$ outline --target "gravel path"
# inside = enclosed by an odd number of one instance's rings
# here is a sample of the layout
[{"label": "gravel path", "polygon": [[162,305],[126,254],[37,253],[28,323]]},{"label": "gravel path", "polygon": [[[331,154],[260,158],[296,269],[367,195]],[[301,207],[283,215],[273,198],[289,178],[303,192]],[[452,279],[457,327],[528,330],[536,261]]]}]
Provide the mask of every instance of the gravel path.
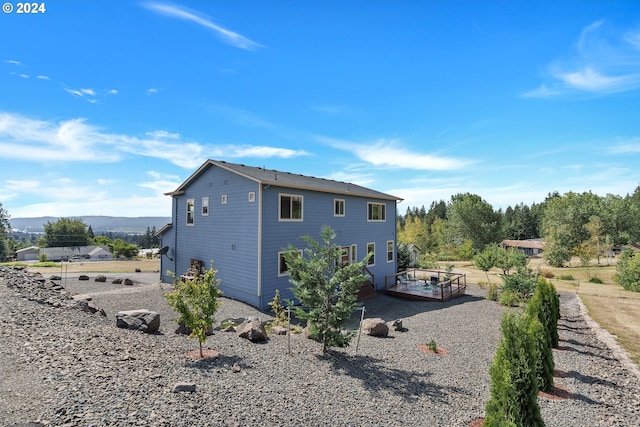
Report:
[{"label": "gravel path", "polygon": [[[319,344],[299,336],[272,336],[266,344],[254,344],[232,333],[216,332],[205,344],[221,353],[219,357],[195,362],[184,355],[197,347],[197,341],[175,334],[175,315],[161,296],[170,287],[156,283],[136,283],[130,286],[100,283],[67,278],[61,290],[50,281],[37,281],[22,273],[0,267],[0,425],[34,422],[51,425],[90,426],[464,426],[483,416],[490,387],[488,372],[499,338],[499,324],[503,307],[484,299],[484,291],[471,284],[466,296],[446,303],[412,302],[381,295],[365,302],[367,317],[381,317],[388,321],[402,318],[406,332],[391,331],[388,338],[361,337],[357,355],[354,346],[322,356]],[[544,420],[548,426],[635,426],[640,421],[640,378],[633,366],[623,363],[586,322],[575,295],[561,295],[562,318],[559,325],[562,348],[553,351],[557,370],[556,385],[569,391],[566,399],[539,398]],[[160,333],[151,335],[115,328],[116,311],[145,307],[161,313]],[[225,298],[216,318],[267,316],[242,303]],[[108,313],[106,317],[80,311],[68,294],[87,294]],[[433,339],[448,351],[447,355],[426,354],[416,347]],[[177,383],[195,383],[195,393],[178,393],[171,391]]]}]

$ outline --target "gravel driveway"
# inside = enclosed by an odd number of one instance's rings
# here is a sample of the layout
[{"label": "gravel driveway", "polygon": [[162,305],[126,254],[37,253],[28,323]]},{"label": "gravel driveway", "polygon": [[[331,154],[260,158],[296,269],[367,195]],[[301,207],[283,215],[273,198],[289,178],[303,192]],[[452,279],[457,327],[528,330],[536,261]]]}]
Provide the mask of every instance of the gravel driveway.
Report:
[{"label": "gravel driveway", "polygon": [[[221,353],[216,359],[193,361],[184,356],[187,351],[197,348],[197,342],[175,334],[175,315],[161,296],[170,286],[137,276],[134,286],[116,285],[67,277],[62,293],[51,289],[51,282],[34,282],[20,275],[23,285],[18,285],[15,272],[0,271],[0,425],[31,421],[49,425],[94,426],[464,426],[483,416],[490,389],[488,371],[499,340],[499,325],[503,307],[485,299],[483,290],[471,284],[465,296],[446,303],[405,301],[381,294],[365,303],[366,317],[381,317],[389,322],[401,318],[407,331],[391,331],[389,338],[361,337],[357,355],[354,345],[322,356],[319,344],[299,336],[272,336],[266,344],[254,344],[231,333],[216,332],[205,344]],[[554,383],[566,390],[567,399],[538,398],[547,426],[634,426],[640,418],[640,376],[603,342],[585,320],[575,295],[561,294],[560,349],[553,351],[558,373]],[[135,308],[147,308],[160,312],[162,321],[159,333],[151,335],[115,328],[115,312]],[[238,301],[224,299],[216,319],[266,315]],[[76,310],[66,294],[87,294],[108,313],[106,318]],[[447,356],[426,354],[416,347],[433,339],[448,351]],[[195,393],[174,393],[173,386],[179,383],[195,383]]]}]

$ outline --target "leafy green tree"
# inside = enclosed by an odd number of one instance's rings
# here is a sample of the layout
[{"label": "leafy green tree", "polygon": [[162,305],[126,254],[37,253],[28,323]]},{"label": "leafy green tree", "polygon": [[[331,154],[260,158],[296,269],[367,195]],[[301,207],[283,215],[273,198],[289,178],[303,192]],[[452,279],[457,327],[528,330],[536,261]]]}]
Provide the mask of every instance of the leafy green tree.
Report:
[{"label": "leafy green tree", "polygon": [[589,231],[585,226],[593,215],[598,215],[602,210],[602,203],[599,197],[589,192],[580,194],[569,192],[562,196],[553,198],[547,202],[544,212],[543,225],[543,236],[547,242],[544,253],[545,260],[552,266],[562,266],[565,262],[569,261],[577,246],[582,242],[589,239]]},{"label": "leafy green tree", "polygon": [[363,269],[370,255],[369,253],[362,261],[350,264],[338,263],[342,251],[341,247],[332,243],[336,236],[335,232],[328,226],[323,226],[320,233],[322,242],[318,242],[308,235],[301,238],[308,244],[301,257],[299,249],[290,244],[285,255],[294,295],[301,303],[303,307],[296,310],[297,317],[308,321],[311,334],[318,337],[322,345],[322,350],[324,354],[332,347],[346,347],[354,335],[354,331],[343,331],[342,326],[350,317],[356,308],[358,291],[367,277]]},{"label": "leafy green tree", "polygon": [[408,269],[411,263],[411,256],[407,244],[402,244],[398,245],[397,256],[397,268],[398,272],[404,271]]},{"label": "leafy green tree", "polygon": [[531,322],[529,318],[517,315],[513,312],[505,312],[502,318],[501,327],[501,340],[489,372],[491,380],[491,396],[485,407],[485,420],[483,425],[488,427],[499,426],[544,426],[537,400],[538,386],[535,368],[537,355],[534,340],[530,332]]},{"label": "leafy green tree", "polygon": [[112,243],[112,239],[106,236],[102,235],[99,235],[94,237],[94,242],[96,245],[103,246],[107,246],[111,247]]},{"label": "leafy green tree", "polygon": [[114,255],[114,257],[119,258],[119,257],[132,258],[137,256],[140,248],[136,245],[128,243],[121,239],[117,238],[111,242],[110,247]]},{"label": "leafy green tree", "polygon": [[499,246],[495,243],[492,243],[485,246],[481,252],[476,255],[473,259],[474,264],[477,268],[486,273],[488,282],[491,283],[488,273],[492,268],[496,266],[498,255]]},{"label": "leafy green tree", "polygon": [[640,292],[640,254],[629,250],[623,252],[616,267],[616,273],[614,276],[614,280],[625,289],[631,291]]},{"label": "leafy green tree", "polygon": [[5,260],[12,256],[15,248],[15,246],[10,236],[11,232],[11,229],[9,221],[10,216],[8,212],[3,208],[2,203],[0,203],[0,261]]},{"label": "leafy green tree", "polygon": [[202,347],[207,337],[206,333],[210,330],[214,322],[213,316],[217,311],[220,305],[219,298],[223,292],[219,290],[220,280],[215,278],[217,271],[213,267],[213,261],[210,268],[202,274],[192,278],[183,280],[174,277],[174,291],[169,293],[165,293],[164,296],[168,303],[179,315],[178,321],[184,324],[191,332],[190,337],[198,339],[200,353],[200,357],[204,357]]},{"label": "leafy green tree", "polygon": [[78,247],[90,245],[92,240],[88,233],[87,226],[82,219],[61,218],[57,221],[53,222],[48,222],[44,226],[44,243],[46,247]]},{"label": "leafy green tree", "polygon": [[506,248],[499,245],[496,253],[497,255],[495,266],[503,270],[503,274],[508,275],[512,269],[526,266],[528,262],[527,256],[521,251],[514,248]]},{"label": "leafy green tree", "polygon": [[480,250],[487,244],[501,241],[501,215],[493,210],[493,207],[479,196],[469,193],[453,195],[447,209],[447,227],[450,241],[459,244],[470,238],[473,243],[474,249]]}]

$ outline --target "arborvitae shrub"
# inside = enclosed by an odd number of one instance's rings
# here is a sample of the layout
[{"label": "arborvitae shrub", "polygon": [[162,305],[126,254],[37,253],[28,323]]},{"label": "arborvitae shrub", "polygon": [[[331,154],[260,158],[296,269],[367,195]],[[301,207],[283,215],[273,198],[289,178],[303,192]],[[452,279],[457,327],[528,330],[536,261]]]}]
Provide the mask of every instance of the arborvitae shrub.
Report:
[{"label": "arborvitae shrub", "polygon": [[503,316],[501,324],[502,337],[494,358],[494,362],[490,368],[491,386],[491,396],[485,408],[485,419],[484,426],[544,426],[537,400],[538,386],[535,372],[536,352],[534,341],[529,330],[531,323],[528,318],[516,314],[512,312],[506,312]]},{"label": "arborvitae shrub", "polygon": [[488,288],[486,299],[493,301],[498,301],[498,284],[493,283],[489,283]]},{"label": "arborvitae shrub", "polygon": [[529,321],[529,332],[533,338],[537,356],[536,359],[536,375],[538,382],[539,389],[543,391],[549,391],[553,386],[553,373],[555,368],[552,349],[552,341],[549,330],[547,328],[548,324],[552,322],[552,307],[549,301],[544,301],[544,290],[539,282],[538,288],[527,306],[526,314]]}]

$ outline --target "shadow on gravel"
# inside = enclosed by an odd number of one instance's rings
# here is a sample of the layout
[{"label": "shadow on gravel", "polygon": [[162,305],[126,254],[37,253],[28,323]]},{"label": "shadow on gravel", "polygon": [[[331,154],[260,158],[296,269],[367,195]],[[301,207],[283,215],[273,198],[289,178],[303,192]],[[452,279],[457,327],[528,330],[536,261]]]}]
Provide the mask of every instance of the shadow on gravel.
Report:
[{"label": "shadow on gravel", "polygon": [[207,371],[213,369],[225,368],[231,370],[235,364],[241,369],[251,369],[251,367],[243,362],[243,358],[236,356],[221,355],[216,357],[197,360],[188,360],[184,362],[184,366],[190,368],[194,368]]},{"label": "shadow on gravel", "polygon": [[616,389],[620,388],[616,383],[599,378],[587,375],[584,375],[576,371],[571,370],[566,373],[568,377],[573,378],[577,380],[586,384],[595,385],[602,385],[610,387]]},{"label": "shadow on gravel", "polygon": [[[378,293],[377,297],[362,302],[366,310],[366,317],[378,317],[388,322],[401,318],[410,317],[417,314],[445,309],[455,306],[467,303],[475,303],[481,301],[487,301],[484,297],[473,295],[466,295],[443,302],[435,301],[414,301],[390,296],[383,293]],[[357,312],[358,317],[360,312]]]},{"label": "shadow on gravel", "polygon": [[601,348],[590,344],[583,343],[579,341],[572,339],[564,339],[560,338],[559,341],[578,346],[587,347],[595,349],[598,349]]},{"label": "shadow on gravel", "polygon": [[421,396],[427,397],[435,403],[449,404],[457,398],[468,396],[469,391],[456,387],[444,386],[424,381],[429,374],[416,375],[416,373],[389,367],[385,365],[383,360],[363,355],[348,355],[332,353],[326,355],[315,355],[319,360],[331,363],[336,372],[360,380],[364,388],[374,394],[382,392],[390,392],[410,402],[414,402]]},{"label": "shadow on gravel", "polygon": [[[573,347],[567,346],[558,346],[556,350],[563,351],[571,351],[585,355],[599,358],[607,361],[616,362],[619,360],[613,357],[610,357],[599,354],[593,352],[580,350]],[[584,344],[579,344],[582,345]]]}]

